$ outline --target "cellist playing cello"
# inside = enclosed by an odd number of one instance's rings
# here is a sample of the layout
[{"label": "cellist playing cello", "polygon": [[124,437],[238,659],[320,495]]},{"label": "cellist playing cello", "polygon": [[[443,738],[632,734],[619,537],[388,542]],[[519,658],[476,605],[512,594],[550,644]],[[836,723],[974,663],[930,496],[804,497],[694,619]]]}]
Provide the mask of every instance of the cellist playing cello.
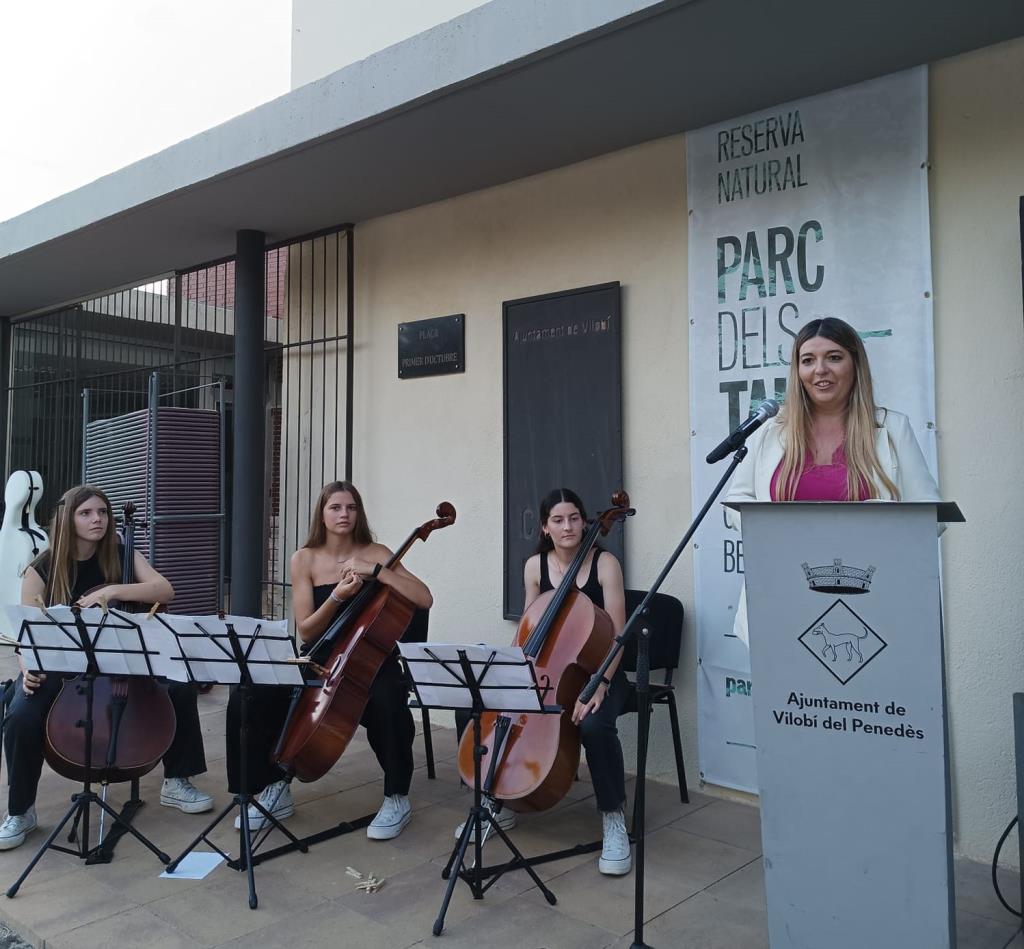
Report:
[{"label": "cellist playing cello", "polygon": [[[599,865],[600,872],[607,875],[624,875],[631,870],[631,853],[624,815],[626,793],[624,761],[616,723],[630,696],[632,687],[619,663],[621,653],[591,700],[585,705],[577,700],[572,712],[572,722],[578,725],[603,825],[603,845]],[[552,491],[542,499],[539,510],[540,534],[537,552],[527,560],[524,569],[525,600],[523,610],[524,615],[539,596],[558,587],[580,550],[587,523],[587,515],[581,498],[567,487]],[[582,562],[575,579],[577,589],[608,614],[617,636],[625,626],[625,592],[621,566],[614,554],[595,545]],[[499,811],[498,820],[503,829],[509,829],[517,823],[515,813],[507,809]]]},{"label": "cellist playing cello", "polygon": [[[108,599],[167,603],[174,599],[174,590],[168,580],[155,570],[137,550],[133,553],[136,582],[126,587],[120,583],[125,551],[118,538],[110,501],[101,489],[86,484],[69,489],[58,502],[50,527],[50,549],[40,554],[24,571],[21,602],[26,605],[76,604],[82,607],[102,606]],[[10,785],[8,815],[0,827],[0,850],[15,849],[37,826],[35,800],[43,762],[44,731],[49,711],[59,695],[65,676],[31,672],[19,655],[20,673],[3,733]],[[192,784],[190,778],[207,770],[195,691],[190,683],[172,683],[168,690],[178,720],[174,739],[163,759],[165,777],[161,788],[160,803],[192,814],[212,810],[213,798]]]},{"label": "cellist playing cello", "polygon": [[[399,563],[392,568],[384,566],[393,554],[386,546],[374,542],[361,495],[350,482],[335,481],[323,486],[314,508],[307,540],[292,556],[290,567],[294,618],[298,635],[305,645],[316,641],[368,578],[391,587],[418,608],[429,609],[433,601],[428,587]],[[408,685],[395,652],[384,663],[373,682],[368,703],[360,721],[384,774],[384,801],[366,833],[371,840],[394,839],[410,821],[412,808],[408,797],[414,766],[412,747],[416,729],[408,703]],[[249,726],[248,773],[252,791],[262,790],[259,801],[277,820],[295,813],[287,775],[268,759],[285,721],[290,700],[287,691],[265,686],[251,709]],[[238,701],[236,692],[229,701],[227,728],[229,790],[239,791]],[[256,808],[250,808],[249,821],[254,830],[261,828],[265,820]]]}]

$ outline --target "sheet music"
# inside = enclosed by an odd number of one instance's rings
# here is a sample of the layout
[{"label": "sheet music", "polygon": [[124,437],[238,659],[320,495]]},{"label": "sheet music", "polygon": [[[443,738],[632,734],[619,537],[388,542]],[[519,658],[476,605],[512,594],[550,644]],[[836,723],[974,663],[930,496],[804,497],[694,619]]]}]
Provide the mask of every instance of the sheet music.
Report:
[{"label": "sheet music", "polygon": [[[299,666],[286,662],[297,654],[286,620],[270,621],[248,617],[186,616],[167,614],[131,614],[112,609],[105,614],[99,607],[79,610],[81,618],[93,642],[100,673],[111,675],[155,675],[178,681],[239,683],[240,673],[227,636],[227,623],[233,624],[254,684],[301,685],[304,680]],[[87,658],[80,645],[80,636],[70,606],[56,606],[47,608],[13,605],[4,607],[20,642],[23,661],[31,671],[76,674],[86,672]]]},{"label": "sheet music", "polygon": [[399,649],[406,662],[421,704],[427,707],[468,708],[472,707],[472,695],[465,683],[458,653],[464,651],[478,681],[485,708],[496,711],[543,711],[543,704],[539,696],[533,667],[526,659],[521,646],[428,643],[399,643]]},{"label": "sheet music", "polygon": [[240,671],[235,661],[227,635],[227,624],[231,624],[238,635],[243,653],[247,656],[249,673],[254,684],[302,685],[304,680],[299,666],[286,661],[296,657],[294,640],[288,631],[287,620],[272,621],[244,616],[182,616],[161,614],[154,618],[176,634],[175,671],[173,677],[181,681],[213,682],[236,685],[240,680]]},{"label": "sheet music", "polygon": [[[107,613],[98,607],[80,610],[81,618],[93,643],[100,673],[111,675],[167,675],[174,670],[169,655],[177,650],[173,635],[162,627],[158,627],[143,614],[132,614],[111,610]],[[44,609],[20,605],[6,607],[7,614],[17,630],[23,659],[31,671],[79,674],[86,670],[87,657],[80,647],[80,636],[70,607],[61,605]]]}]

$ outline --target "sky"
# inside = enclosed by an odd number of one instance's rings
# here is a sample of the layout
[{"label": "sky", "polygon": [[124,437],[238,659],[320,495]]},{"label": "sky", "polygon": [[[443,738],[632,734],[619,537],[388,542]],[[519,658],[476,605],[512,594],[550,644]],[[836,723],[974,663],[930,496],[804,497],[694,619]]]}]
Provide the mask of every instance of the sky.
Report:
[{"label": "sky", "polygon": [[0,222],[8,219],[289,91],[292,0],[39,0],[0,3]]}]

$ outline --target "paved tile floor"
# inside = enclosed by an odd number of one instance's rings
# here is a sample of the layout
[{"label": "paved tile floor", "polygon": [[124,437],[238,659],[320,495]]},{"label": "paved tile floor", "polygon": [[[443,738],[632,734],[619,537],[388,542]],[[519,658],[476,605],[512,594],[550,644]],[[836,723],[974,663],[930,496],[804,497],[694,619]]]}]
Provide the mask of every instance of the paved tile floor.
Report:
[{"label": "paved tile floor", "polygon": [[[288,947],[344,946],[395,949],[414,946],[573,949],[630,946],[633,940],[633,875],[615,880],[598,875],[595,854],[577,856],[540,868],[559,901],[550,907],[523,872],[507,874],[478,902],[460,882],[440,940],[430,935],[444,889],[440,873],[471,799],[456,778],[454,735],[449,729],[434,730],[437,780],[427,780],[422,741],[417,739],[413,821],[395,842],[370,842],[362,831],[316,845],[306,854],[289,854],[256,867],[259,909],[248,909],[246,877],[222,866],[202,881],[162,880],[157,860],[129,837],[122,840],[111,865],[88,867],[63,854],[48,852],[13,900],[0,895],[0,921],[36,946],[84,949],[91,947]],[[674,785],[649,783],[645,934],[650,946],[710,949],[767,947],[758,814],[754,807],[693,792],[684,806]],[[315,784],[296,786],[297,813],[287,824],[297,834],[307,834],[377,810],[381,792],[378,767],[364,741],[358,740],[329,775]],[[1017,923],[997,902],[985,866],[963,862],[957,868],[959,949],[998,949],[1012,940]],[[524,819],[513,837],[527,855],[593,840],[601,831],[586,775],[554,810]],[[159,769],[142,781],[145,805],[135,824],[172,856],[185,846],[207,817],[185,815],[159,805]],[[45,768],[38,804],[41,829],[19,850],[0,854],[0,887],[12,883],[66,807],[73,786]],[[197,782],[226,804],[223,733],[225,689],[200,698],[210,772]],[[357,891],[346,867],[387,880],[383,888],[370,896]],[[237,838],[227,825],[215,835],[222,847],[237,847]],[[505,846],[491,841],[487,852],[498,859]],[[1018,882],[1007,876],[1006,890],[1015,895]],[[1018,935],[1011,946],[1024,949],[1024,938]]]}]

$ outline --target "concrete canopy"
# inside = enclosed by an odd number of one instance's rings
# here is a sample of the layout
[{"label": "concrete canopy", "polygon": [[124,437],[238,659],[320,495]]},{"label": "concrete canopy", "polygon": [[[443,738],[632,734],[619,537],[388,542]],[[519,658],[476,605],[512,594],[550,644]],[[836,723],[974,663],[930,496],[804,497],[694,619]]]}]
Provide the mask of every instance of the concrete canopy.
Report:
[{"label": "concrete canopy", "polygon": [[861,0],[857,4],[817,0],[496,0],[0,225],[0,316],[21,315],[234,253],[236,230],[262,229],[272,242],[346,222],[356,222],[505,182],[751,111],[1024,35],[1024,4],[1017,0]]}]

